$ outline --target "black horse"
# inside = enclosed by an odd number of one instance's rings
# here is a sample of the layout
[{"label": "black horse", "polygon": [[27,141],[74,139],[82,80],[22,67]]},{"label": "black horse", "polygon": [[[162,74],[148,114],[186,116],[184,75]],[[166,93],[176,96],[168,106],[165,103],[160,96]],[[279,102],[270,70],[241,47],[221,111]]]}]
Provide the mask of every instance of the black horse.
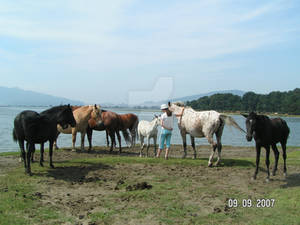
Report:
[{"label": "black horse", "polygon": [[[13,139],[18,142],[21,150],[22,157],[24,162],[25,171],[31,176],[31,172],[30,163],[31,155],[35,149],[34,144],[38,143],[41,144],[41,156],[43,153],[43,143],[49,140],[49,145],[50,167],[54,168],[52,161],[53,147],[53,143],[56,137],[57,133],[57,124],[59,124],[65,128],[70,124],[73,128],[76,124],[70,105],[60,106],[54,107],[48,110],[48,111],[52,113],[42,113],[40,114],[34,111],[26,110],[18,114],[14,120]],[[27,141],[26,147],[27,155],[25,151],[24,146],[24,141]],[[40,162],[42,166],[42,156]]]},{"label": "black horse", "polygon": [[284,174],[286,177],[286,156],[287,158],[286,151],[286,145],[290,130],[286,123],[287,122],[280,118],[275,118],[271,119],[264,115],[257,115],[254,111],[249,114],[242,116],[246,117],[246,123],[247,133],[246,137],[247,141],[251,141],[253,136],[256,143],[256,169],[252,179],[256,179],[258,171],[260,157],[261,147],[264,147],[266,150],[266,163],[268,176],[267,176],[266,180],[269,181],[270,172],[269,171],[269,166],[270,162],[269,158],[270,150],[271,145],[275,156],[275,165],[272,172],[272,175],[275,176],[277,169],[278,162],[279,156],[279,152],[276,145],[279,141],[282,147],[284,163]]}]

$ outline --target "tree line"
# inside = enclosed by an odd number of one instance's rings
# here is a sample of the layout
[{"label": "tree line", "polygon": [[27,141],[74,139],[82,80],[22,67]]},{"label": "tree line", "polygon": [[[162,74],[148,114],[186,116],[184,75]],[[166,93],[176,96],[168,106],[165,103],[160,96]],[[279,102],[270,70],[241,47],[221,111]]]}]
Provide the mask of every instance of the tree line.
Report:
[{"label": "tree line", "polygon": [[230,111],[243,111],[247,112],[254,111],[264,113],[278,113],[287,114],[300,115],[300,88],[297,88],[291,91],[285,92],[274,91],[268,94],[257,94],[253,92],[249,92],[245,93],[242,97],[237,95],[229,94],[216,94],[209,96],[202,97],[197,100],[187,101],[186,105],[190,106],[195,109],[202,110],[207,110]]}]

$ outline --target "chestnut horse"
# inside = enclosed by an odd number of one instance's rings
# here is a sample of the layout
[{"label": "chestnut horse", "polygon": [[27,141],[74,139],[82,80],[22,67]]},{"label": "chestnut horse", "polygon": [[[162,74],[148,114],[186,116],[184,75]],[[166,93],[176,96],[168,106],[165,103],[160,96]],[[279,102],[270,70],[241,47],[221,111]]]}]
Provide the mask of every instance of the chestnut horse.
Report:
[{"label": "chestnut horse", "polygon": [[[109,142],[108,135],[110,136],[111,140],[111,146],[110,151],[112,151],[114,146],[116,145],[115,136],[116,133],[118,138],[119,144],[119,150],[121,154],[121,137],[118,131],[122,131],[124,137],[127,143],[130,142],[132,147],[135,142],[135,138],[137,137],[137,133],[138,117],[134,114],[121,114],[121,115],[114,112],[103,110],[102,111],[102,121],[104,121],[100,124],[96,125],[94,119],[90,119],[89,122],[89,126],[87,130],[87,135],[89,143],[89,149],[93,148],[92,147],[92,134],[93,130],[101,131],[105,130],[106,132],[107,145],[109,146]],[[131,133],[132,137],[130,141],[129,134],[127,130],[128,128]]]},{"label": "chestnut horse", "polygon": [[[75,151],[75,147],[76,137],[77,132],[81,132],[81,150],[84,150],[84,140],[85,136],[88,126],[88,122],[91,118],[93,119],[95,124],[101,123],[102,118],[101,117],[101,107],[96,105],[90,105],[78,107],[73,107],[74,111],[73,112],[74,117],[76,121],[76,126],[73,128],[69,127],[65,129],[64,130],[61,126],[57,126],[58,132],[57,138],[60,133],[71,134],[72,134],[72,150]],[[54,144],[56,145],[56,140]]]},{"label": "chestnut horse", "polygon": [[[120,116],[121,123],[123,124],[123,129],[122,131],[127,131],[125,130],[129,129],[131,136],[131,147],[134,147],[135,145],[135,141],[137,137],[137,128],[139,121],[138,117],[134,114],[133,113],[130,113],[126,114],[122,114],[118,115]],[[123,133],[125,139],[128,137],[125,137],[124,132]]]},{"label": "chestnut horse", "polygon": [[115,134],[116,132],[118,138],[119,144],[119,152],[121,153],[122,150],[121,145],[121,137],[119,133],[119,131],[123,129],[119,115],[117,113],[110,111],[102,110],[101,116],[102,118],[102,123],[97,124],[93,117],[88,122],[89,125],[87,129],[87,135],[89,143],[89,149],[93,148],[92,147],[92,131],[94,130],[101,131],[105,130],[106,132],[107,142],[109,146],[108,138],[108,134],[109,135],[111,139],[111,144],[110,151],[111,153],[116,142],[115,141]]}]

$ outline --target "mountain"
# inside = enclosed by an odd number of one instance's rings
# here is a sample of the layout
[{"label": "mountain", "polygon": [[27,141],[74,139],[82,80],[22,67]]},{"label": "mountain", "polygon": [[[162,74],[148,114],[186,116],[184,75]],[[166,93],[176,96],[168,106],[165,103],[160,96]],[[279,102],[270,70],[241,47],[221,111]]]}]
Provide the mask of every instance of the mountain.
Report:
[{"label": "mountain", "polygon": [[46,94],[39,93],[37,92],[24,90],[19,88],[15,88],[1,87],[0,85],[0,106],[42,106],[57,105],[64,104],[79,105],[83,105],[84,103],[80,101],[72,100],[66,98],[58,97]]},{"label": "mountain", "polygon": [[220,93],[221,94],[230,93],[234,95],[243,96],[246,92],[239,90],[224,90],[220,91],[213,91],[211,92],[194,95],[182,97],[176,98],[171,99],[162,101],[154,102],[152,102],[148,101],[143,103],[142,106],[150,107],[153,106],[158,106],[169,101],[173,102],[180,101],[184,102],[189,101],[196,100],[200,98],[205,96],[209,96]]}]

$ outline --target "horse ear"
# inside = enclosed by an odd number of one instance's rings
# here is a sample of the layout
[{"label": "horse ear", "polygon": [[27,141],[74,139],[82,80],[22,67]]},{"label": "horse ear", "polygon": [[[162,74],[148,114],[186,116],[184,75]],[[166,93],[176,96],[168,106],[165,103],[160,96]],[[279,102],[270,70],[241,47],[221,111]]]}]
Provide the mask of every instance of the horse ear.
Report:
[{"label": "horse ear", "polygon": [[171,105],[170,100],[168,103],[169,108]]},{"label": "horse ear", "polygon": [[155,115],[155,118],[159,118],[158,117],[155,113],[154,117]]},{"label": "horse ear", "polygon": [[240,114],[246,118],[248,118],[249,114]]}]

